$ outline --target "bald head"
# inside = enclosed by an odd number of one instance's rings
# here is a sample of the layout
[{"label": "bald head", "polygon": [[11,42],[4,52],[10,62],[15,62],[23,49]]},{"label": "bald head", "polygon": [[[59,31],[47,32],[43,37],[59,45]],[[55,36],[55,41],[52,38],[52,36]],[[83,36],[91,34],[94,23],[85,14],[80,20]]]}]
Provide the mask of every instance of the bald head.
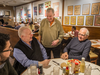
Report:
[{"label": "bald head", "polygon": [[31,31],[28,26],[22,26],[24,27],[20,27],[18,31],[18,35],[21,39],[21,35],[25,35],[24,31],[25,33],[25,30],[29,29]]}]

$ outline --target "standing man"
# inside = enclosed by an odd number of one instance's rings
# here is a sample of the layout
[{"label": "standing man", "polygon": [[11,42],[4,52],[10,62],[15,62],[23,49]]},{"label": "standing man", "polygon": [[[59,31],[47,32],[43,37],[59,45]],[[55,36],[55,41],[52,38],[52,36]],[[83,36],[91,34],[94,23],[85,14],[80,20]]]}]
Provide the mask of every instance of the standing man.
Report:
[{"label": "standing man", "polygon": [[9,35],[1,33],[0,34],[0,75],[19,75],[17,73],[11,65],[8,59],[10,54],[10,51],[12,51],[11,48],[10,39]]},{"label": "standing man", "polygon": [[50,60],[51,56],[51,49],[53,52],[54,58],[59,58],[60,56],[61,42],[62,41],[64,32],[61,24],[60,21],[59,21],[56,19],[54,17],[55,13],[54,15],[54,9],[52,8],[48,8],[46,12],[47,16],[47,18],[43,19],[40,25],[39,34],[39,41],[42,43],[46,50],[47,54]]}]

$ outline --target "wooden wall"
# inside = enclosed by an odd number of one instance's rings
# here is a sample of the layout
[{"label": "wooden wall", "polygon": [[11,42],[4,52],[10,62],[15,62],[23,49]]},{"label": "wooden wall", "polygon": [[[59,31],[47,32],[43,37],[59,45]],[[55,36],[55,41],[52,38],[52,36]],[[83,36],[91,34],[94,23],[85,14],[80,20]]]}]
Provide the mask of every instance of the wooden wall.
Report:
[{"label": "wooden wall", "polygon": [[[100,27],[92,27],[80,26],[76,26],[76,29],[79,30],[80,30],[80,28],[86,27],[89,31],[90,32],[89,39],[100,39]],[[72,26],[66,25],[62,25],[63,28],[65,32],[71,31]]]},{"label": "wooden wall", "polygon": [[11,47],[12,45],[13,49],[14,47],[18,41],[19,39],[18,35],[18,31],[14,29],[3,27],[0,26],[0,33],[3,33],[11,35],[10,36]]},{"label": "wooden wall", "polygon": [[14,20],[13,19],[15,12],[13,9],[13,6],[9,6],[3,7],[5,6],[0,5],[0,10],[10,10],[11,12],[12,21],[9,21],[5,16],[4,18],[0,18],[0,19],[4,19],[4,22],[8,22],[10,24],[8,25],[14,26]]}]

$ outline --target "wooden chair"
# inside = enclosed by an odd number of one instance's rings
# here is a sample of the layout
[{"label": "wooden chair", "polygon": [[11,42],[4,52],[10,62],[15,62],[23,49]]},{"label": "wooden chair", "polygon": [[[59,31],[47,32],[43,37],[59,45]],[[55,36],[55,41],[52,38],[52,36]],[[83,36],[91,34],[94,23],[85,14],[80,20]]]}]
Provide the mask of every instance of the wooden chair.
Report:
[{"label": "wooden chair", "polygon": [[91,50],[89,54],[91,63],[93,63],[97,64],[97,61],[98,55],[94,53],[93,53]]}]

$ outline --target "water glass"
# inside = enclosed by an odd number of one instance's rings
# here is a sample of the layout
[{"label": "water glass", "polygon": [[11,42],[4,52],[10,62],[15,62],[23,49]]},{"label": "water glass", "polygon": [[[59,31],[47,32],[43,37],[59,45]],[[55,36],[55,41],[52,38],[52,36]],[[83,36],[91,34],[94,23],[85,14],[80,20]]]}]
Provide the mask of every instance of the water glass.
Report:
[{"label": "water glass", "polygon": [[84,75],[91,75],[91,72],[92,68],[89,64],[88,66],[85,66],[85,70]]},{"label": "water glass", "polygon": [[29,66],[27,69],[27,75],[31,75],[31,70]]},{"label": "water glass", "polygon": [[36,64],[31,64],[30,67],[31,71],[31,75],[37,75],[37,68]]}]

